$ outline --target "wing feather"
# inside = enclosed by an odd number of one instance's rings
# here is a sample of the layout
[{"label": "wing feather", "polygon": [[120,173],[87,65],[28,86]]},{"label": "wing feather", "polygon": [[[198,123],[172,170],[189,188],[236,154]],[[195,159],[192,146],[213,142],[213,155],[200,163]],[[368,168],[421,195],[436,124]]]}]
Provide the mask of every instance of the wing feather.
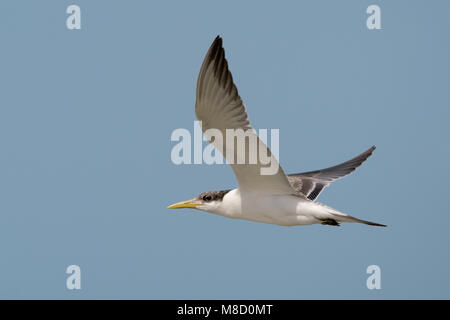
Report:
[{"label": "wing feather", "polygon": [[[274,194],[291,194],[295,193],[282,169],[268,148],[258,137],[250,125],[245,107],[235,85],[225,57],[225,52],[222,46],[222,39],[218,36],[213,42],[206,55],[200,70],[197,84],[195,113],[197,117],[202,123],[202,129],[207,139],[222,153],[232,168],[238,181],[239,188],[249,190]],[[231,146],[226,143],[225,133],[227,129],[240,129],[245,130],[248,136],[245,140],[245,158],[243,164],[237,164],[236,151],[238,146]],[[253,150],[248,144],[254,138],[258,146],[256,158],[258,162],[249,164],[250,154]],[[223,135],[222,145],[214,138],[205,133],[208,129],[218,129]],[[262,169],[270,167],[270,163],[275,169],[276,174],[266,175],[262,174]],[[261,151],[271,158],[269,164],[262,163],[260,159]]]},{"label": "wing feather", "polygon": [[376,147],[373,146],[361,154],[352,159],[338,165],[324,169],[301,173],[288,175],[289,182],[297,192],[302,194],[314,201],[319,195],[325,187],[329,186],[332,182],[341,178],[351,173],[365,161],[372,154]]}]

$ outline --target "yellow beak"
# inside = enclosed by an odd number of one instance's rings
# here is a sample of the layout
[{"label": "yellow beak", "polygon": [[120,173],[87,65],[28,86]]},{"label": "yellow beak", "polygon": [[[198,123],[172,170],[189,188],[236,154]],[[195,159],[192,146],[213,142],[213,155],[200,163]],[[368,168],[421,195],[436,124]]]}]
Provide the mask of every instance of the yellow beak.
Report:
[{"label": "yellow beak", "polygon": [[173,204],[167,207],[168,209],[172,209],[189,208],[194,208],[202,204],[198,199],[193,199],[189,200]]}]

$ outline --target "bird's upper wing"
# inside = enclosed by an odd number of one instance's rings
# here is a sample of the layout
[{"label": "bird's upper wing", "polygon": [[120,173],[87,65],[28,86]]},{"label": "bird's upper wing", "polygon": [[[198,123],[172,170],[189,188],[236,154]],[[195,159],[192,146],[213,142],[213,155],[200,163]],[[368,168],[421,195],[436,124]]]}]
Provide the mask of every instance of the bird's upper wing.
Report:
[{"label": "bird's upper wing", "polygon": [[[222,39],[218,36],[213,42],[206,55],[200,70],[197,84],[195,109],[197,118],[201,121],[202,129],[206,137],[223,155],[232,168],[238,181],[239,188],[243,189],[271,194],[294,194],[295,192],[279,164],[268,148],[258,137],[249,122],[246,110],[230,73],[222,44]],[[243,144],[227,143],[226,134],[226,129],[240,129],[245,130],[247,136]],[[207,129],[215,129],[222,134],[223,139],[218,139],[215,133]],[[258,146],[257,150],[249,146],[249,141],[255,142]],[[261,161],[260,157],[261,153],[267,155],[267,161]],[[262,174],[265,169],[275,174]],[[237,152],[240,148],[245,148],[245,153]],[[276,170],[268,170],[269,166]]]},{"label": "bird's upper wing", "polygon": [[329,186],[330,183],[351,173],[358,167],[372,154],[376,146],[372,146],[371,148],[352,159],[338,165],[325,169],[295,174],[288,175],[288,179],[292,186],[297,192],[302,194],[314,201],[325,187]]}]

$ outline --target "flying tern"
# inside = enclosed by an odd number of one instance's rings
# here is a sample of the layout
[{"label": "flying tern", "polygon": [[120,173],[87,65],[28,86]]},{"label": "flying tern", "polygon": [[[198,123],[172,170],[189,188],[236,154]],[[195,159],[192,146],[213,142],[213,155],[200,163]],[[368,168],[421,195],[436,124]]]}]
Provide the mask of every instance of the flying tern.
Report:
[{"label": "flying tern", "polygon": [[[222,43],[222,38],[218,35],[208,50],[200,70],[197,83],[195,112],[197,117],[202,123],[202,130],[209,141],[223,154],[233,170],[238,182],[237,189],[204,192],[193,199],[169,205],[168,209],[191,208],[231,218],[247,220],[284,226],[320,224],[325,225],[338,226],[343,222],[352,222],[361,223],[373,226],[385,226],[385,225],[359,219],[339,211],[316,201],[321,192],[334,181],[348,175],[364,162],[375,150],[375,146],[354,158],[341,164],[325,169],[295,174],[286,175],[268,148],[259,138],[251,127],[245,107],[239,95],[229,70]],[[212,137],[207,135],[208,129],[219,130],[225,137],[227,129],[241,129],[247,132],[245,160],[249,159],[255,151],[247,145],[253,139],[258,142],[260,153],[264,152],[269,155],[271,165],[277,165],[276,174],[262,174],[263,168],[269,166],[257,157],[254,163],[245,162],[241,163],[235,161],[237,149]]]}]

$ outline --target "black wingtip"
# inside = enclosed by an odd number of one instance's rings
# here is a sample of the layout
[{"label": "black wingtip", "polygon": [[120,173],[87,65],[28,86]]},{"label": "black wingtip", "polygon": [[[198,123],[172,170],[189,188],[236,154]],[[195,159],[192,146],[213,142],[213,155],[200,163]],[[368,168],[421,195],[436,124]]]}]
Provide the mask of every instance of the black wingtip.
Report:
[{"label": "black wingtip", "polygon": [[376,146],[374,145],[372,146],[367,150],[363,153],[360,155],[362,155],[366,154],[367,156],[367,158],[372,155],[373,152],[376,148]]},{"label": "black wingtip", "polygon": [[221,51],[223,51],[222,44],[222,38],[218,35],[214,40],[211,45],[209,50],[208,51],[207,56],[207,60],[206,58],[208,64],[215,60],[216,60],[217,56],[219,56]]},{"label": "black wingtip", "polygon": [[376,146],[374,145],[361,154],[350,160],[345,163],[350,163],[355,162],[355,165],[351,172],[353,171],[369,158],[373,153],[376,148]]},{"label": "black wingtip", "polygon": [[220,35],[217,35],[212,44],[211,45],[212,48],[214,48],[218,49],[222,47],[222,43],[223,41]]}]

